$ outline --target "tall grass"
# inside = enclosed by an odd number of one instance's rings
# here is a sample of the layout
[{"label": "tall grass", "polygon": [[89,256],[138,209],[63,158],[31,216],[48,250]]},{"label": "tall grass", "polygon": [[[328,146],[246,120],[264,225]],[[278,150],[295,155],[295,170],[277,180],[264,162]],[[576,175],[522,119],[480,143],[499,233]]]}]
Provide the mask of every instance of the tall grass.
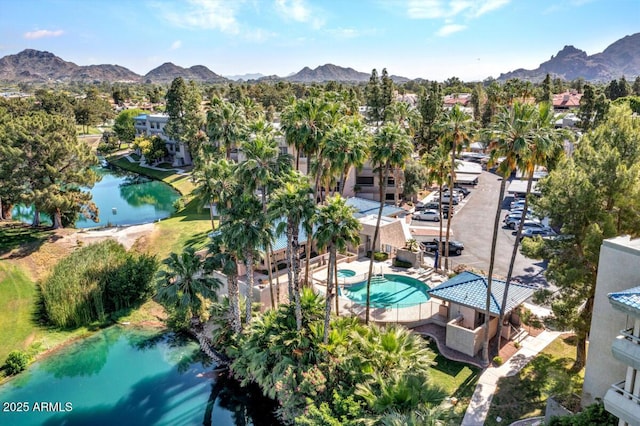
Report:
[{"label": "tall grass", "polygon": [[76,327],[89,324],[95,321],[103,322],[110,313],[122,308],[128,307],[146,300],[152,293],[151,281],[159,263],[153,257],[128,253],[123,246],[112,240],[102,242],[81,248],[59,262],[49,277],[40,283],[41,292],[47,318],[52,324],[62,327]]}]

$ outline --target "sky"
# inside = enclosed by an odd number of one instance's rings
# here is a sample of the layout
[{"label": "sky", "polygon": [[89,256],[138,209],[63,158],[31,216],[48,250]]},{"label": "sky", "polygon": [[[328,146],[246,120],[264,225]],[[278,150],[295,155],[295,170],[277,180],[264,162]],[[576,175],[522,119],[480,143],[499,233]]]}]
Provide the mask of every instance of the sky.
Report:
[{"label": "sky", "polygon": [[117,64],[143,75],[166,61],[185,67],[204,65],[221,76],[254,73],[284,76],[294,73],[306,66],[312,68],[329,63],[368,73],[386,68],[391,75],[442,81],[454,76],[466,81],[477,81],[519,68],[534,69],[568,44],[592,54],[599,53],[616,40],[640,31],[640,0],[172,0],[0,0],[0,57],[17,53],[27,48],[47,51],[79,65]]}]

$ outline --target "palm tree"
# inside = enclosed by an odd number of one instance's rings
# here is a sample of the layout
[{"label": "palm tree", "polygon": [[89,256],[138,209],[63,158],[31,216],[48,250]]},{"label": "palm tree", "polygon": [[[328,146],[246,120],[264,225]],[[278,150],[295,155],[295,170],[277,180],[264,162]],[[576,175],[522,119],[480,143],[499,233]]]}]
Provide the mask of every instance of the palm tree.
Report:
[{"label": "palm tree", "polygon": [[361,169],[367,158],[369,144],[367,135],[362,122],[358,117],[354,117],[347,122],[333,129],[326,138],[325,147],[323,154],[331,168],[333,173],[339,174],[340,190],[340,194],[344,195],[345,182],[352,168]]},{"label": "palm tree", "polygon": [[163,305],[174,309],[179,313],[183,313],[190,318],[192,326],[197,327],[200,323],[200,317],[203,311],[205,301],[217,301],[217,291],[221,285],[218,279],[204,274],[204,261],[200,256],[196,255],[194,247],[187,247],[181,254],[171,253],[164,263],[167,269],[161,272],[162,282],[157,294],[158,298]]},{"label": "palm tree", "polygon": [[[434,267],[440,271],[441,267],[443,249],[442,245],[443,237],[443,220],[442,197],[443,187],[448,177],[451,164],[448,147],[443,144],[437,144],[424,158],[425,163],[429,169],[429,174],[430,182],[435,182],[439,188],[439,205],[441,206],[439,210],[439,229],[438,252],[437,263]],[[451,220],[452,211],[450,210],[447,215],[448,220]]]},{"label": "palm tree", "polygon": [[329,255],[329,260],[327,268],[326,296],[325,305],[325,317],[323,343],[328,343],[331,308],[331,304],[333,296],[333,284],[334,270],[337,259],[337,251],[345,251],[348,244],[357,245],[359,242],[359,231],[361,226],[358,220],[354,217],[355,209],[347,205],[345,199],[338,195],[327,198],[326,204],[320,206],[313,221],[317,226],[316,235],[318,246],[322,248],[327,248]]},{"label": "palm tree", "polygon": [[[453,190],[455,181],[456,155],[461,151],[463,147],[469,143],[470,137],[468,125],[471,123],[471,117],[462,111],[457,104],[445,116],[443,124],[443,139],[451,143],[451,161],[449,191],[449,213],[453,212]],[[449,245],[451,224],[453,216],[449,214],[447,225],[445,248],[445,270],[449,269]]]},{"label": "palm tree", "polygon": [[230,160],[231,149],[237,146],[246,137],[246,122],[243,109],[230,102],[221,101],[219,102],[212,102],[211,109],[208,111],[206,121],[206,132],[213,147],[220,149],[224,149],[226,159]]},{"label": "palm tree", "polygon": [[371,255],[367,283],[366,322],[368,325],[370,310],[370,290],[371,278],[373,270],[374,253],[378,238],[382,214],[385,202],[386,190],[390,171],[403,165],[409,157],[413,149],[413,146],[409,137],[397,124],[385,124],[374,137],[372,145],[370,149],[372,164],[377,167],[379,178],[379,193],[380,205],[373,239],[371,247]]},{"label": "palm tree", "polygon": [[[302,328],[302,314],[300,302],[300,266],[299,229],[302,224],[307,228],[310,221],[315,211],[315,204],[312,198],[313,192],[307,177],[296,171],[292,171],[289,175],[285,175],[283,184],[273,192],[270,198],[268,208],[270,219],[275,220],[286,216],[286,222],[280,223],[286,226],[289,289],[289,300],[293,300],[295,305],[296,326],[298,331]],[[310,232],[307,232],[306,252],[310,251]]]},{"label": "palm tree", "polygon": [[497,164],[496,172],[502,177],[494,222],[489,268],[487,280],[487,289],[485,315],[483,351],[483,361],[489,364],[489,340],[490,306],[492,294],[492,277],[495,261],[495,256],[498,230],[499,226],[501,209],[507,180],[516,167],[518,160],[528,148],[531,128],[535,110],[533,106],[516,102],[511,108],[504,107],[498,115],[497,120],[489,129],[491,141],[489,145],[490,153],[489,167]]},{"label": "palm tree", "polygon": [[246,298],[246,322],[247,326],[251,322],[254,279],[255,260],[260,249],[269,246],[272,239],[272,235],[269,222],[263,213],[261,203],[253,194],[245,192],[234,199],[233,207],[230,212],[228,226],[224,231],[228,233],[227,239],[234,241],[241,258],[245,262],[247,291]]},{"label": "palm tree", "polygon": [[[257,125],[261,130],[253,137],[246,141],[242,145],[242,150],[247,158],[239,164],[236,172],[238,180],[244,184],[246,191],[252,192],[259,189],[261,193],[262,215],[266,217],[267,213],[267,204],[268,190],[277,179],[277,175],[283,168],[281,164],[278,145],[270,130],[261,125]],[[273,285],[271,247],[269,241],[266,246],[266,260],[268,271],[269,282],[272,307],[276,305],[273,292]]]},{"label": "palm tree", "polygon": [[564,135],[559,131],[555,130],[555,119],[551,103],[545,102],[539,105],[532,118],[533,122],[527,138],[528,146],[521,151],[517,160],[519,169],[527,176],[527,186],[523,211],[520,220],[508,269],[499,318],[495,352],[499,351],[501,344],[501,333],[512,275],[528,207],[528,197],[532,189],[534,173],[537,166],[547,166],[551,161],[555,161],[563,152],[560,138]]}]

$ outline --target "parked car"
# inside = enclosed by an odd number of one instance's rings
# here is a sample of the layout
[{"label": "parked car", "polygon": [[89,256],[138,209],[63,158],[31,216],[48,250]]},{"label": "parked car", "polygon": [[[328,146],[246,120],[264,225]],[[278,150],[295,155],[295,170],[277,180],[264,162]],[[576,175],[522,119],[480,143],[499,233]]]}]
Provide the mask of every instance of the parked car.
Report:
[{"label": "parked car", "polygon": [[442,206],[437,202],[430,202],[425,205],[425,209],[435,210],[440,211],[438,210],[442,210],[443,214],[443,218],[448,218],[449,214],[453,215],[455,212],[455,208],[449,212],[449,206],[448,204],[442,204]]},{"label": "parked car", "polygon": [[[521,214],[523,210],[523,208],[521,207],[517,207],[515,208],[510,210],[509,213],[510,214]],[[533,210],[530,208],[527,209],[527,214],[531,215],[533,214]]]},{"label": "parked car", "polygon": [[510,203],[510,209],[512,210],[518,207],[524,208],[525,200],[523,199],[519,199]]},{"label": "parked car", "polygon": [[523,229],[521,236],[521,240],[524,238],[531,238],[536,236],[547,237],[552,237],[557,235],[553,229],[549,227],[545,227],[543,228],[529,228]]},{"label": "parked car", "polygon": [[[448,192],[443,192],[442,197],[442,203],[449,203],[450,201],[450,197]],[[451,197],[453,205],[458,205],[462,198],[454,194],[453,197]]]},{"label": "parked car", "polygon": [[[463,243],[458,241],[453,240],[449,240],[449,255],[455,254],[456,255],[460,255],[464,249]],[[435,252],[438,248],[438,238],[435,238],[431,241],[421,243],[424,245],[426,251],[431,252]],[[442,246],[444,251],[446,243],[446,238],[442,237]]]},{"label": "parked car", "polygon": [[[516,212],[518,213],[509,213],[504,217],[503,222],[508,228],[512,222],[518,222],[521,220],[522,216],[521,212]],[[528,219],[530,220],[534,218],[531,214],[527,214],[524,219]]]},{"label": "parked car", "polygon": [[455,185],[454,183],[454,190],[461,192],[464,196],[466,198],[471,192],[471,190],[460,185],[461,184],[456,183]]},{"label": "parked car", "polygon": [[428,209],[430,210],[424,210],[420,212],[413,215],[413,219],[417,220],[426,221],[432,221],[436,222],[440,221],[440,213],[438,210],[434,210]]},{"label": "parked car", "polygon": [[[529,228],[531,228],[540,229],[548,227],[539,221],[534,219],[526,219],[524,222],[523,226],[523,230]],[[512,229],[516,229],[519,225],[520,221],[518,220],[513,222],[512,222],[508,225],[507,226]]]},{"label": "parked car", "polygon": [[[453,192],[454,196],[459,197],[457,198],[461,201],[465,198],[465,194],[462,192],[456,189],[454,189]],[[444,191],[443,189],[443,197],[446,196],[448,196],[450,193],[449,189],[445,189]]]}]

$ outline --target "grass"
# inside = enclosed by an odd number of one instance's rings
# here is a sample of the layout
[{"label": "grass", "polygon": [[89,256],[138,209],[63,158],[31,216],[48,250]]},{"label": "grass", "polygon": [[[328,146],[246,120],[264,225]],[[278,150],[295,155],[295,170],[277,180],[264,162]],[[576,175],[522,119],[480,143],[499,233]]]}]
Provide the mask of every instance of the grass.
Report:
[{"label": "grass", "polygon": [[458,400],[454,412],[454,416],[451,420],[457,419],[461,422],[468,405],[473,394],[480,374],[480,369],[467,364],[450,360],[441,355],[438,351],[435,343],[429,343],[429,347],[435,355],[433,360],[436,364],[432,368],[430,373],[434,385],[438,386],[444,389],[448,396]]},{"label": "grass", "polygon": [[0,224],[0,255],[6,254],[17,249],[19,252],[14,256],[24,256],[35,250],[39,247],[51,237],[54,233],[48,228],[33,228],[25,224],[14,222],[4,222]]},{"label": "grass", "polygon": [[189,196],[195,187],[189,175],[182,175],[176,174],[174,169],[159,170],[151,169],[147,167],[143,167],[136,163],[132,163],[121,155],[116,155],[114,156],[107,157],[107,161],[123,169],[127,170],[159,180],[163,181],[176,189],[183,195]]},{"label": "grass", "polygon": [[[489,426],[501,424],[509,424],[514,421],[525,418],[544,415],[546,401],[549,396],[560,396],[560,399],[567,399],[573,394],[580,394],[584,376],[584,369],[577,373],[571,370],[575,359],[576,350],[574,336],[566,334],[558,337],[515,376],[502,378],[498,383],[485,424]],[[498,416],[503,420],[499,423],[495,420]]]}]

